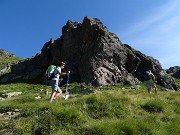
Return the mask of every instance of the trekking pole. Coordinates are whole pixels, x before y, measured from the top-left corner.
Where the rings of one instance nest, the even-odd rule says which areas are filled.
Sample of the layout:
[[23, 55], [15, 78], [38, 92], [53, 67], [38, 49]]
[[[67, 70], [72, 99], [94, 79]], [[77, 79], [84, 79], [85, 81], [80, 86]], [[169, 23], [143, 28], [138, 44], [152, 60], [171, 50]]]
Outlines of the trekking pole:
[[68, 91], [68, 87], [69, 77], [70, 71], [68, 71], [67, 76], [66, 89], [65, 95], [63, 96], [65, 100], [68, 99], [69, 95], [70, 96]]

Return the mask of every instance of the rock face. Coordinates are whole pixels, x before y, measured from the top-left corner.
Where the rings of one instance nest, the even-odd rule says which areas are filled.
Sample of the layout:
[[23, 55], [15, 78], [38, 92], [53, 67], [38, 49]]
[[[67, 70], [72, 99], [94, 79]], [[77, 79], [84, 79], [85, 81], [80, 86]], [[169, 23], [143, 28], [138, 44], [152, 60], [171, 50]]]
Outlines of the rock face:
[[66, 24], [62, 29], [62, 36], [55, 40], [51, 39], [49, 42], [45, 43], [40, 53], [33, 58], [22, 63], [13, 66], [12, 69], [11, 78], [15, 80], [20, 78], [22, 79], [36, 81], [41, 81], [45, 80], [43, 76], [45, 71], [50, 64], [54, 64], [59, 61], [65, 61], [67, 70], [71, 70], [71, 81], [84, 82], [88, 84], [97, 85], [95, 86], [114, 84], [119, 82], [123, 82], [127, 84], [133, 85], [138, 83], [143, 80], [143, 75], [145, 71], [150, 69], [155, 75], [159, 84], [167, 88], [176, 90], [177, 86], [171, 77], [170, 78], [165, 76], [166, 74], [162, 68], [158, 60], [151, 57], [149, 57], [134, 49], [127, 44], [123, 44], [115, 34], [108, 31], [108, 30], [99, 19], [87, 17], [85, 17], [82, 23], [69, 21]]
[[173, 66], [175, 67], [171, 67], [166, 71], [167, 73], [175, 78], [180, 79], [180, 66]]

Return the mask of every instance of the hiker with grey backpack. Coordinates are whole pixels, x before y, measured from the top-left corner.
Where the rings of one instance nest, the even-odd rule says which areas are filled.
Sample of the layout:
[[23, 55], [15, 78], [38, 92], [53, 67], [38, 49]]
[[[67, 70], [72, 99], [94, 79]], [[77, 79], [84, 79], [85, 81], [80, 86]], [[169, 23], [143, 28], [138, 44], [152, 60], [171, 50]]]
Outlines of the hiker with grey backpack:
[[47, 70], [46, 72], [46, 76], [48, 80], [50, 80], [52, 88], [52, 92], [49, 100], [50, 103], [53, 102], [56, 98], [62, 94], [62, 92], [59, 86], [60, 76], [63, 75], [67, 75], [69, 76], [70, 71], [66, 72], [68, 73], [62, 72], [61, 71], [63, 68], [64, 70], [65, 64], [64, 62], [61, 62], [57, 65], [59, 66], [50, 65]]
[[146, 86], [149, 94], [151, 94], [151, 89], [154, 88], [156, 95], [157, 93], [157, 88], [156, 83], [157, 83], [156, 79], [154, 75], [151, 71], [152, 70], [149, 70], [145, 72], [144, 77], [144, 81], [146, 82]]

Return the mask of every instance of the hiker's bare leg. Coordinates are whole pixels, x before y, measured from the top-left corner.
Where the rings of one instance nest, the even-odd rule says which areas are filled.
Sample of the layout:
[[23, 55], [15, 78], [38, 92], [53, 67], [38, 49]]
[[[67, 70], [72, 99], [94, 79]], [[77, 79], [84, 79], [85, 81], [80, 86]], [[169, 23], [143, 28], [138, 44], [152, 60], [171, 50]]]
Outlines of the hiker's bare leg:
[[56, 93], [54, 97], [54, 101], [61, 93], [62, 95], [62, 92], [60, 88], [58, 86]]
[[151, 87], [149, 83], [147, 83], [146, 86], [149, 94], [151, 94]]
[[154, 86], [155, 92], [157, 95], [157, 87], [155, 83]]
[[54, 100], [59, 96], [61, 95], [61, 92], [56, 92], [55, 97], [54, 95]]
[[54, 99], [54, 97], [56, 93], [56, 91], [52, 91], [49, 102], [52, 102]]

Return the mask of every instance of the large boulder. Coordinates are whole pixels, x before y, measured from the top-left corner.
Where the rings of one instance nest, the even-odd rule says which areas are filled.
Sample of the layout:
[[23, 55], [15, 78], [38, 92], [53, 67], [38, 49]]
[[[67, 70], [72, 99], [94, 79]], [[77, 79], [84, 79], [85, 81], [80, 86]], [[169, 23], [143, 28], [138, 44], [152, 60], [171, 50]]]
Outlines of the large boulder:
[[95, 85], [97, 86], [102, 85], [107, 85], [114, 84], [120, 82], [124, 82], [127, 84], [133, 85], [143, 81], [143, 75], [146, 70], [151, 70], [155, 75], [159, 84], [167, 88], [172, 89], [177, 89], [176, 85], [172, 78], [166, 77], [159, 61], [151, 57], [145, 55], [126, 44], [123, 44], [115, 34], [110, 32], [103, 24], [99, 19], [95, 18], [85, 17], [82, 23], [69, 21], [66, 24], [62, 29], [62, 36], [56, 40], [52, 39], [46, 43], [44, 45], [40, 53], [31, 59], [13, 66], [11, 75], [18, 76], [23, 79], [35, 81], [39, 81], [44, 82], [44, 73], [47, 68], [50, 64], [54, 64], [60, 61], [64, 61], [66, 64], [66, 70], [71, 70], [71, 81], [86, 82], [84, 83]]

